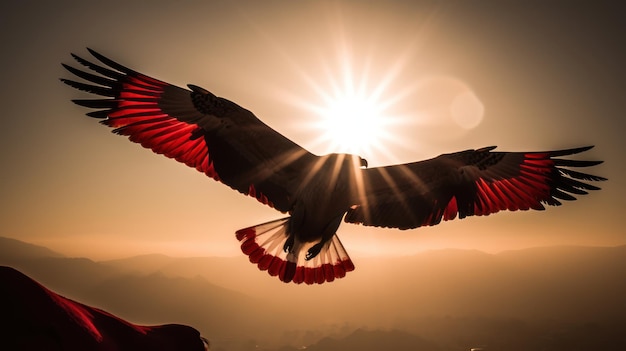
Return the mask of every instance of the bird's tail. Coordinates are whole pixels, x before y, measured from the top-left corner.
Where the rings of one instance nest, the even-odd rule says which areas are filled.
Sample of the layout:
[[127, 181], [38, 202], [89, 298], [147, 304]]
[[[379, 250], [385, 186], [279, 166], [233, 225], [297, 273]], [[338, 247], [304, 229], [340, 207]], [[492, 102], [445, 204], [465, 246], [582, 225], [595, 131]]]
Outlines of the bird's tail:
[[313, 284], [320, 284], [344, 277], [347, 272], [354, 270], [354, 266], [351, 260], [336, 234], [323, 247], [319, 254], [309, 260], [305, 260], [305, 253], [314, 243], [294, 243], [290, 252], [284, 251], [285, 243], [289, 237], [287, 230], [289, 217], [284, 218], [238, 230], [235, 235], [241, 243], [242, 252], [248, 256], [251, 262], [257, 264], [260, 270], [266, 271], [272, 276], [278, 276], [281, 281], [286, 282]]

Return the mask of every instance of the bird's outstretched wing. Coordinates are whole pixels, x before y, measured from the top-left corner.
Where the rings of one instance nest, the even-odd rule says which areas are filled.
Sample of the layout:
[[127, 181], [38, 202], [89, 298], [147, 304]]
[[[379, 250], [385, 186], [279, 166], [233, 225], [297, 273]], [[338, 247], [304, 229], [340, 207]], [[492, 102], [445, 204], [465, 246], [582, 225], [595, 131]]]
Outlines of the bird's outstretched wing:
[[306, 165], [314, 162], [315, 156], [260, 121], [253, 113], [226, 99], [219, 97], [200, 87], [189, 85], [190, 91], [150, 77], [123, 66], [88, 48], [90, 53], [104, 65], [94, 63], [75, 55], [71, 55], [80, 63], [94, 72], [86, 72], [64, 64], [66, 69], [89, 83], [60, 79], [65, 83], [77, 89], [98, 95], [104, 98], [73, 100], [76, 104], [98, 110], [86, 114], [91, 117], [103, 119], [101, 123], [114, 128], [113, 132], [128, 136], [130, 140], [154, 151], [183, 163], [250, 196], [283, 212], [288, 211], [293, 193], [291, 181]]
[[597, 165], [602, 161], [586, 161], [558, 158], [589, 150], [589, 147], [543, 152], [494, 152], [492, 147], [441, 155], [435, 158], [419, 162], [363, 170], [359, 203], [351, 208], [346, 215], [345, 221], [367, 225], [405, 229], [437, 224], [441, 221], [475, 215], [487, 215], [504, 210], [544, 210], [543, 204], [560, 205], [560, 200], [575, 200], [574, 195], [587, 194], [587, 190], [600, 189], [583, 181], [603, 181], [604, 178], [569, 169]]

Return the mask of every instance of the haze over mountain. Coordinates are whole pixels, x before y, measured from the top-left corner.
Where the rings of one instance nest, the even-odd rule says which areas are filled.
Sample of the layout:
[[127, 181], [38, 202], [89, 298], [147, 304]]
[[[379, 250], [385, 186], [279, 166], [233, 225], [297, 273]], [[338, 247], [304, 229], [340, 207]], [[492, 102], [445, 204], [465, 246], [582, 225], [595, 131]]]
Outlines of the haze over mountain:
[[541, 346], [549, 350], [560, 350], [573, 345], [604, 345], [604, 349], [620, 349], [626, 346], [626, 338], [621, 331], [626, 325], [626, 270], [616, 267], [626, 267], [626, 246], [610, 247], [546, 247], [490, 254], [468, 250], [438, 250], [407, 257], [381, 258], [370, 257], [356, 260], [357, 269], [346, 278], [319, 286], [298, 286], [279, 283], [260, 272], [243, 257], [222, 258], [214, 257], [180, 258], [157, 255], [138, 256], [120, 260], [96, 262], [85, 258], [68, 258], [46, 249], [14, 240], [1, 239], [0, 264], [15, 267], [58, 293], [105, 310], [137, 323], [180, 323], [192, 325], [211, 339], [214, 349], [230, 350], [273, 349], [293, 350], [304, 345], [313, 350], [380, 349], [391, 342], [394, 350], [450, 350], [489, 345], [490, 349], [507, 349]]
[[45, 247], [26, 243], [12, 238], [0, 237], [0, 257], [6, 260], [14, 259], [17, 260], [22, 260], [34, 258], [49, 257], [63, 257], [63, 255]]

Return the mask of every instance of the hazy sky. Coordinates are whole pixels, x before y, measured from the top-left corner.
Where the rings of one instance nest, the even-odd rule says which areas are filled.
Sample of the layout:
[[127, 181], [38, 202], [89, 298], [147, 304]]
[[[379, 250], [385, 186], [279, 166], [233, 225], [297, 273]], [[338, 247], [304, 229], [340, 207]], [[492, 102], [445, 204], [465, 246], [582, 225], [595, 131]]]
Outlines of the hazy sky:
[[[172, 255], [225, 255], [240, 254], [234, 230], [283, 216], [185, 166], [133, 144], [84, 115], [86, 109], [73, 105], [69, 100], [85, 96], [59, 82], [58, 77], [71, 77], [59, 63], [74, 63], [69, 54], [87, 55], [88, 46], [138, 71], [178, 85], [193, 83], [241, 104], [274, 128], [318, 155], [331, 151], [318, 137], [320, 131], [312, 128], [326, 99], [352, 86], [376, 97], [389, 121], [388, 137], [362, 155], [374, 166], [429, 158], [445, 152], [494, 145], [505, 151], [534, 151], [596, 144], [584, 157], [606, 161], [589, 172], [610, 178], [600, 191], [563, 206], [536, 213], [510, 213], [467, 219], [409, 231], [375, 229], [345, 224], [340, 227], [341, 239], [354, 260], [358, 255], [410, 253], [426, 249], [449, 247], [495, 251], [541, 245], [626, 245], [626, 236], [620, 220], [624, 213], [626, 129], [626, 13], [615, 6], [598, 4], [575, 5], [570, 0], [530, 6], [491, 1], [426, 2], [200, 1], [195, 2], [137, 1], [86, 2], [82, 1], [3, 1], [0, 5], [1, 63], [3, 120], [1, 132], [0, 235], [48, 246], [62, 253], [101, 259], [156, 252]], [[460, 107], [457, 96], [470, 96], [479, 107], [470, 122], [458, 121], [451, 112]]]

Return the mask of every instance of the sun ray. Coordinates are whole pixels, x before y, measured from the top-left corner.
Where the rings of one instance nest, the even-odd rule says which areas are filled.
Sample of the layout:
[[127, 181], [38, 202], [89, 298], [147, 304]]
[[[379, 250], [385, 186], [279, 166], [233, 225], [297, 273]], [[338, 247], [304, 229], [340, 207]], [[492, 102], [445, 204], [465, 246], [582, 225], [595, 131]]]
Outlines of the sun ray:
[[283, 61], [300, 82], [303, 88], [295, 89], [296, 85], [290, 85], [289, 90], [279, 86], [274, 87], [274, 94], [289, 104], [300, 109], [298, 123], [289, 125], [303, 136], [300, 144], [315, 154], [342, 153], [352, 153], [368, 159], [370, 166], [404, 162], [404, 157], [420, 147], [421, 139], [419, 128], [414, 134], [407, 131], [428, 122], [422, 121], [422, 112], [402, 110], [409, 106], [409, 101], [420, 97], [415, 94], [421, 87], [418, 80], [406, 80], [407, 72], [415, 70], [417, 54], [428, 33], [428, 29], [436, 17], [436, 13], [429, 14], [417, 28], [419, 35], [413, 36], [394, 54], [388, 51], [385, 38], [374, 36], [367, 42], [353, 41], [351, 23], [346, 21], [341, 6], [331, 8], [326, 19], [329, 40], [313, 47], [307, 63], [299, 62], [290, 55], [288, 50], [273, 39], [271, 35], [260, 30], [261, 34], [270, 46], [282, 57]]

